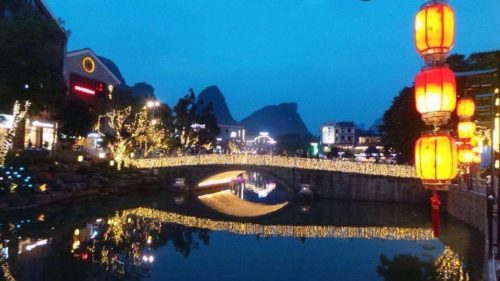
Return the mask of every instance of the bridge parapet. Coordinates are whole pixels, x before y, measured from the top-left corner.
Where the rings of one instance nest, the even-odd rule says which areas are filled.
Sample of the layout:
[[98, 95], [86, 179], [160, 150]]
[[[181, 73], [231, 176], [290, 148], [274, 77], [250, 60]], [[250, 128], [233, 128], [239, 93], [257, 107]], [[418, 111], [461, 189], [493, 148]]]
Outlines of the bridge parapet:
[[231, 155], [221, 154], [211, 154], [207, 155], [185, 156], [142, 159], [130, 159], [127, 163], [131, 166], [139, 168], [159, 168], [189, 166], [218, 165], [257, 166], [270, 167], [291, 168], [309, 170], [336, 172], [380, 176], [402, 178], [417, 178], [414, 167], [405, 165], [379, 164], [363, 162], [358, 162], [338, 160], [333, 160], [291, 157], [264, 155], [235, 154]]

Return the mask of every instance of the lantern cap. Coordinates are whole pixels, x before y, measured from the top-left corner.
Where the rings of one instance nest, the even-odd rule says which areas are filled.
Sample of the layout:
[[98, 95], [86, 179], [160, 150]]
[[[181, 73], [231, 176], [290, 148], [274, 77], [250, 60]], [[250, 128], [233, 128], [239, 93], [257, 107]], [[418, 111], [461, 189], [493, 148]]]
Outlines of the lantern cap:
[[425, 65], [421, 67], [421, 71], [428, 71], [434, 69], [444, 69], [449, 70], [453, 72], [449, 66], [449, 64], [445, 63], [440, 63], [438, 64], [425, 64]]
[[451, 184], [451, 180], [422, 180], [425, 189], [429, 190], [446, 191], [448, 190], [448, 186]]
[[437, 131], [433, 130], [426, 130], [428, 131], [424, 131], [421, 133], [421, 137], [425, 137], [444, 136], [449, 136], [451, 137], [450, 131], [448, 130], [441, 130]]
[[438, 111], [440, 112], [432, 112], [422, 113], [421, 117], [422, 119], [425, 123], [427, 125], [441, 126], [447, 124], [451, 116], [451, 112]]
[[433, 5], [440, 4], [449, 6], [448, 1], [446, 0], [431, 0], [425, 3], [420, 6], [420, 10], [421, 10], [425, 8]]

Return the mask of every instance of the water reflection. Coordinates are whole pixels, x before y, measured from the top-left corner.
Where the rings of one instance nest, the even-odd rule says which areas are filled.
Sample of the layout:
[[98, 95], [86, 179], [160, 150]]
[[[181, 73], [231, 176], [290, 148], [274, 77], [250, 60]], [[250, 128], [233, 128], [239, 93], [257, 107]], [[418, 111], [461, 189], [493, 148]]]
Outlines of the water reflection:
[[469, 280], [469, 274], [463, 269], [461, 260], [459, 255], [451, 250], [452, 249], [446, 246], [443, 252], [435, 261], [429, 256], [422, 258], [409, 254], [405, 254], [397, 255], [392, 259], [387, 258], [384, 254], [380, 256], [380, 264], [377, 268], [377, 273], [387, 281], [393, 281], [402, 280], [409, 281], [432, 280], [455, 280], [460, 281]]
[[[449, 218], [444, 219], [442, 240], [434, 238], [426, 206], [421, 210], [416, 206], [340, 201], [321, 201], [310, 206], [310, 210], [305, 214], [292, 202], [275, 215], [251, 218], [232, 218], [207, 212], [207, 208], [199, 204], [197, 197], [184, 196], [182, 205], [175, 204], [174, 194], [153, 194], [139, 203], [136, 196], [92, 203], [73, 204], [48, 208], [42, 214], [38, 212], [16, 215], [10, 214], [0, 219], [0, 232], [4, 241], [9, 240], [0, 247], [9, 263], [1, 262], [4, 279], [11, 273], [18, 280], [194, 280], [256, 280], [324, 280], [328, 279], [349, 280], [475, 280], [481, 279], [482, 244], [476, 232]], [[259, 275], [248, 273], [248, 268], [259, 268]]]
[[207, 189], [203, 195], [198, 196], [198, 199], [207, 206], [223, 214], [238, 217], [254, 217], [266, 215], [277, 211], [286, 206], [293, 195], [286, 190], [284, 186], [271, 177], [255, 172], [239, 170], [220, 173], [209, 177], [198, 184], [198, 187]]

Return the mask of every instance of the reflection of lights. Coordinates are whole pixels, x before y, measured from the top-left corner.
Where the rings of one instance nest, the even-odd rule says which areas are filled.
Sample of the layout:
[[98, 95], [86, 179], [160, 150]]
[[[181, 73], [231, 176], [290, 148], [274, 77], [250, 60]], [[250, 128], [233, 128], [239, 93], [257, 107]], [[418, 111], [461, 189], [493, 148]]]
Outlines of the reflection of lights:
[[435, 240], [432, 228], [413, 228], [391, 227], [359, 227], [337, 226], [304, 225], [299, 226], [287, 225], [264, 225], [258, 224], [227, 221], [221, 221], [189, 216], [146, 208], [136, 208], [122, 211], [121, 215], [117, 215], [110, 220], [118, 225], [112, 228], [115, 231], [119, 224], [122, 229], [127, 218], [131, 215], [158, 220], [163, 223], [169, 223], [178, 224], [189, 227], [220, 231], [226, 231], [239, 234], [246, 234], [271, 236], [294, 237], [319, 238], [324, 238], [328, 237], [344, 239], [349, 238], [372, 239], [401, 240]]
[[41, 222], [45, 221], [45, 216], [43, 213], [39, 215], [37, 219], [37, 220]]
[[224, 214], [240, 217], [252, 217], [265, 215], [276, 211], [282, 208], [288, 204], [288, 202], [277, 204], [269, 205], [265, 204], [246, 201], [233, 194], [230, 190], [221, 191], [197, 197], [201, 202], [207, 206]]
[[190, 166], [217, 165], [241, 165], [275, 167], [292, 168], [310, 170], [316, 170], [347, 173], [386, 176], [390, 177], [411, 178], [417, 178], [414, 167], [405, 165], [384, 164], [365, 162], [356, 162], [337, 160], [333, 161], [331, 160], [277, 156], [263, 155], [233, 154], [229, 155], [221, 154], [212, 154], [210, 155], [204, 155], [142, 159], [131, 159], [130, 164], [138, 168], [154, 168], [167, 167]]
[[154, 256], [151, 255], [147, 256], [149, 255], [144, 255], [142, 258], [144, 262], [153, 263], [154, 261]]
[[147, 244], [151, 244], [152, 242], [152, 237], [150, 236], [148, 236], [147, 240]]
[[74, 241], [72, 245], [72, 249], [75, 250], [79, 248], [80, 246], [80, 242], [81, 241], [77, 240], [75, 241]]
[[206, 187], [223, 184], [227, 184], [229, 183], [235, 178], [239, 175], [245, 172], [244, 170], [237, 170], [235, 171], [230, 171], [217, 174], [209, 177], [204, 180], [198, 184], [198, 187]]
[[26, 250], [29, 251], [30, 251], [35, 248], [41, 246], [46, 245], [48, 243], [48, 239], [42, 239], [44, 240], [40, 240], [32, 244], [26, 246]]
[[436, 268], [438, 274], [439, 280], [469, 280], [469, 276], [467, 272], [464, 272], [460, 258], [458, 254], [453, 252], [447, 245], [443, 252], [436, 260], [434, 264]]

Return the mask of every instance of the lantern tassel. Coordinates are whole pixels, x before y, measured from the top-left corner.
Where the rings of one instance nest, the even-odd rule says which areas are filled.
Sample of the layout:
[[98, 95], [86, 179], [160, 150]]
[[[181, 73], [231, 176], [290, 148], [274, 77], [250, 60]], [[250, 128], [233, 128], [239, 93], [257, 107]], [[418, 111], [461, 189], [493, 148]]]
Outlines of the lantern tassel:
[[437, 190], [434, 186], [432, 193], [432, 195], [430, 199], [432, 211], [432, 218], [433, 232], [435, 237], [439, 237], [440, 233], [440, 216], [439, 211], [441, 202], [438, 195]]

